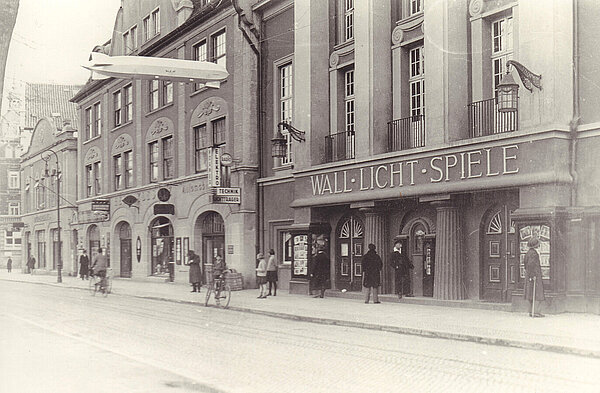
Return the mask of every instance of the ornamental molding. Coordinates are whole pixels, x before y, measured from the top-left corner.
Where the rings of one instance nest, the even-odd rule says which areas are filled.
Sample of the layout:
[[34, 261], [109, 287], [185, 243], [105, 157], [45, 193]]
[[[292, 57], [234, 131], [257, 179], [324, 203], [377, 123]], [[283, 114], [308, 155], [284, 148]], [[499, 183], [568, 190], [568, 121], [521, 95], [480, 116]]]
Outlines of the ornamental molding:
[[330, 54], [329, 61], [330, 68], [337, 68], [341, 61], [347, 61], [341, 58], [354, 52], [354, 43], [345, 43], [340, 46], [336, 47], [336, 49]]
[[329, 62], [330, 67], [336, 67], [339, 63], [339, 54], [336, 52], [334, 52], [330, 55]]
[[469, 12], [471, 17], [475, 17], [480, 15], [483, 11], [484, 6], [483, 5], [483, 1], [481, 0], [471, 0], [470, 4], [469, 5]]
[[101, 153], [99, 148], [97, 147], [92, 147], [86, 152], [84, 162], [86, 165], [91, 163], [96, 162], [101, 160]]
[[124, 151], [131, 150], [133, 147], [133, 142], [132, 137], [128, 134], [120, 134], [116, 139], [113, 144], [111, 152], [111, 155], [114, 155], [120, 153]]
[[220, 105], [215, 103], [213, 99], [209, 99], [201, 103], [200, 110], [197, 116], [199, 118], [203, 117], [204, 116], [208, 116], [212, 114], [212, 112], [216, 112], [220, 111], [221, 107]]
[[194, 110], [191, 117], [192, 127], [210, 121], [214, 119], [223, 117], [228, 115], [228, 106], [226, 101], [219, 97], [209, 97], [198, 104], [198, 105]]
[[160, 117], [152, 122], [146, 134], [146, 141], [151, 141], [173, 133], [174, 126], [173, 121], [166, 117]]
[[395, 46], [399, 45], [403, 43], [406, 37], [406, 33], [413, 30], [420, 29], [420, 33], [424, 35], [424, 17], [423, 12], [414, 16], [397, 22], [397, 25], [392, 32], [391, 39], [393, 45]]

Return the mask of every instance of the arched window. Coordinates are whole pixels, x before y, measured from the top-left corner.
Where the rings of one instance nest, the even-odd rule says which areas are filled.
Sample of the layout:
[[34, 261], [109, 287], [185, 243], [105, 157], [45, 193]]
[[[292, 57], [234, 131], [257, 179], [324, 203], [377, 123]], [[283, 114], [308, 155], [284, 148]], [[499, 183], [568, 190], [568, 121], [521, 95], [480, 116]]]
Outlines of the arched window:
[[502, 233], [502, 229], [501, 212], [499, 211], [491, 218], [486, 231], [487, 234], [500, 234]]
[[217, 212], [211, 212], [207, 214], [202, 223], [202, 230], [203, 234], [220, 234], [224, 233], [224, 223], [222, 217]]

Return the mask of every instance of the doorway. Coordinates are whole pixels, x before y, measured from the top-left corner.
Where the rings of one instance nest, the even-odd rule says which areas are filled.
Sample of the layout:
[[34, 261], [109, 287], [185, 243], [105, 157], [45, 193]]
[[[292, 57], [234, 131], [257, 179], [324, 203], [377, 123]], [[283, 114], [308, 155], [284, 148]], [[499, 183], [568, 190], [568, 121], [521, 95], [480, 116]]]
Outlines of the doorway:
[[169, 219], [165, 217], [158, 217], [153, 220], [150, 226], [151, 234], [151, 275], [169, 275], [169, 263], [173, 261], [173, 228]]
[[[202, 219], [201, 225], [202, 239], [202, 254], [203, 272], [205, 264], [213, 264], [217, 255], [220, 255], [225, 263], [227, 262], [224, 249], [225, 243], [225, 238], [224, 221], [220, 214], [213, 212], [208, 212]], [[207, 277], [203, 277], [204, 282]]]
[[89, 250], [90, 262], [94, 261], [95, 256], [98, 255], [98, 249], [100, 246], [100, 235], [98, 227], [95, 225], [91, 225], [88, 230], [88, 238]]
[[132, 254], [131, 229], [130, 225], [126, 222], [122, 222], [119, 227], [119, 235], [120, 257], [120, 277], [131, 278], [132, 272]]
[[337, 232], [336, 259], [336, 289], [344, 289], [352, 291], [358, 291], [362, 290], [362, 258], [364, 250], [364, 226], [362, 221], [357, 216], [352, 215], [342, 219]]

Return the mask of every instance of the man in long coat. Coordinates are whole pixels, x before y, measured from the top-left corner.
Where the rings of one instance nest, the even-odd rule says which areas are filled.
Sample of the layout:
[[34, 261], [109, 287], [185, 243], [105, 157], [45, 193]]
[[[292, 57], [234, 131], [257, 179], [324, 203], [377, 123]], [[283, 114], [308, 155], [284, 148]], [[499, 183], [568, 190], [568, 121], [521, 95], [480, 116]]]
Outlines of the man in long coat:
[[31, 254], [27, 263], [28, 269], [29, 267], [29, 273], [33, 274], [34, 268], [35, 270], [35, 265], [36, 261], [32, 254]]
[[200, 258], [194, 251], [190, 250], [188, 252], [189, 264], [189, 281], [192, 285], [192, 292], [200, 292], [202, 275], [201, 274]]
[[368, 245], [369, 250], [363, 257], [362, 261], [363, 273], [363, 286], [367, 288], [365, 296], [365, 303], [369, 303], [371, 289], [373, 289], [373, 300], [376, 305], [380, 303], [378, 296], [378, 289], [380, 285], [380, 274], [383, 264], [381, 258], [376, 252], [376, 247], [373, 243]]
[[314, 296], [317, 297], [323, 298], [324, 296], [326, 284], [329, 277], [330, 265], [330, 260], [324, 252], [322, 246], [321, 246], [313, 259], [312, 264], [312, 270], [311, 275], [313, 279], [313, 283], [314, 287], [320, 289], [320, 295]]
[[[529, 249], [525, 256], [524, 262], [526, 274], [525, 275], [525, 287], [524, 296], [530, 302], [529, 311], [529, 315], [533, 317], [543, 317], [544, 315], [538, 312], [532, 313], [534, 297], [535, 296], [535, 301], [538, 302], [545, 300], [539, 255], [538, 250], [540, 243], [536, 237], [532, 237], [528, 242]], [[535, 295], [534, 293], [534, 281], [535, 283]]]
[[89, 258], [87, 254], [87, 252], [84, 248], [83, 253], [80, 257], [79, 261], [80, 265], [80, 276], [82, 280], [86, 279], [86, 281], [89, 277]]
[[402, 247], [402, 242], [396, 241], [394, 245], [394, 249], [390, 257], [390, 264], [395, 272], [395, 282], [397, 295], [400, 299], [405, 294], [405, 290], [408, 290], [409, 294], [407, 294], [408, 298], [413, 296], [410, 290], [410, 269], [414, 268], [413, 264], [403, 252]]

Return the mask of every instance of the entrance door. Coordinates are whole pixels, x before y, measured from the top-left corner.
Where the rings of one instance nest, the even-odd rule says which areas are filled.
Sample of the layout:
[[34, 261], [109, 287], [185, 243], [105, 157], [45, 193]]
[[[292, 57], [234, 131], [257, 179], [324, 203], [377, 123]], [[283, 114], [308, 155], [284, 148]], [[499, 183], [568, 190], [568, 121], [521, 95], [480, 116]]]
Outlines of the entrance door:
[[348, 218], [344, 219], [338, 233], [336, 267], [336, 288], [357, 291], [362, 290], [362, 259], [364, 247], [364, 231], [362, 221], [352, 215]]
[[423, 296], [429, 297], [433, 297], [434, 280], [435, 270], [435, 238], [425, 238], [423, 242]]
[[151, 223], [151, 238], [152, 256], [151, 275], [169, 275], [169, 263], [173, 262], [173, 228], [170, 222], [170, 220], [164, 217], [158, 217]]
[[[202, 219], [202, 261], [203, 265], [208, 264], [214, 264], [216, 256], [220, 255], [225, 263], [227, 263], [224, 249], [225, 243], [225, 239], [224, 222], [220, 214], [214, 212], [210, 212]], [[203, 284], [206, 280], [205, 274], [203, 275]], [[203, 271], [205, 271], [203, 266]]]
[[130, 225], [124, 222], [122, 223], [119, 231], [120, 249], [120, 276], [123, 277], [130, 278], [132, 274], [132, 261], [131, 230]]
[[506, 204], [493, 211], [484, 220], [484, 230], [482, 234], [482, 269], [481, 273], [482, 281], [482, 299], [497, 302], [506, 302], [510, 301], [511, 292], [515, 288], [518, 278], [519, 271], [517, 243], [517, 238], [514, 226], [510, 224], [510, 212]]

